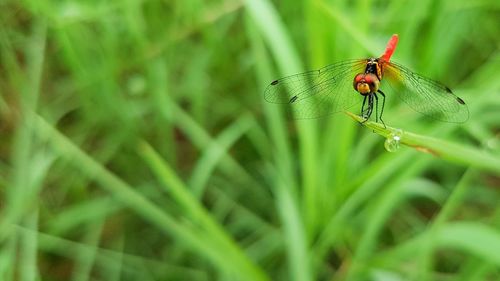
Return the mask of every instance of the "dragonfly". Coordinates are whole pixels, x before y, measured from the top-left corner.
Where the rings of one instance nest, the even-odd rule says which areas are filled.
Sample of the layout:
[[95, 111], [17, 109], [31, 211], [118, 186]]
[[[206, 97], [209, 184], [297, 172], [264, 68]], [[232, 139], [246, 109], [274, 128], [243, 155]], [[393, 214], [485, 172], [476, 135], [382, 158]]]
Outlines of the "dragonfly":
[[402, 65], [390, 60], [398, 42], [398, 35], [394, 34], [388, 42], [385, 52], [378, 58], [357, 59], [338, 62], [320, 69], [293, 75], [272, 81], [266, 88], [264, 97], [267, 102], [290, 105], [295, 118], [300, 119], [316, 118], [347, 110], [356, 105], [362, 103], [360, 115], [366, 123], [375, 111], [375, 121], [380, 122], [385, 126], [382, 116], [384, 111], [386, 94], [396, 95], [412, 109], [435, 120], [456, 123], [464, 123], [469, 117], [469, 112], [464, 100], [454, 94], [450, 88], [438, 82], [414, 72]]

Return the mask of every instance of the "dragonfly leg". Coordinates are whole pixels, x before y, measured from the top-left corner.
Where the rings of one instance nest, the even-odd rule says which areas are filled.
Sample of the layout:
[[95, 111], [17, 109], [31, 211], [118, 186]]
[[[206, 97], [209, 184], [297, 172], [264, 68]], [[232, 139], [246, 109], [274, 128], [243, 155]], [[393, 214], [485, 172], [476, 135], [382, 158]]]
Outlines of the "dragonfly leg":
[[382, 119], [382, 116], [385, 105], [385, 99], [386, 97], [384, 93], [380, 90], [378, 90], [378, 93], [380, 93], [383, 99], [382, 100], [382, 104], [380, 116], [380, 120], [384, 126], [385, 129], [386, 127], [385, 123]]
[[363, 118], [366, 119], [361, 123], [368, 121], [373, 111], [373, 97], [370, 93], [370, 95], [367, 95], [368, 99], [368, 107], [366, 111], [366, 114], [363, 114]]
[[363, 101], [363, 103], [361, 109], [361, 117], [364, 117], [364, 109], [366, 102], [367, 97], [365, 94]]
[[368, 119], [370, 118], [373, 112], [373, 105], [374, 107], [373, 100], [373, 96], [371, 95], [369, 95], [369, 110], [367, 118]]
[[373, 95], [375, 99], [375, 110], [376, 116], [375, 116], [377, 124], [378, 122], [378, 97], [376, 93], [373, 93]]

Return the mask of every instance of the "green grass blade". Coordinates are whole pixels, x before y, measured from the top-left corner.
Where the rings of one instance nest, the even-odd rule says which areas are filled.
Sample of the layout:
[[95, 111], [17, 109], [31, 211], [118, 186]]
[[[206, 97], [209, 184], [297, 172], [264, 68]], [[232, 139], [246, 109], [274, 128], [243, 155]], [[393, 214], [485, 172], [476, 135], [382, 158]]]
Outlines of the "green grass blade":
[[75, 252], [75, 268], [72, 275], [72, 281], [86, 281], [91, 280], [91, 273], [94, 266], [95, 259], [99, 243], [103, 228], [103, 223], [96, 221], [87, 227], [87, 229], [83, 229], [83, 231], [88, 232], [84, 234], [84, 242], [88, 250], [83, 252]]
[[458, 222], [444, 225], [441, 230], [437, 234], [438, 246], [448, 249], [454, 249], [462, 251], [468, 254], [474, 255], [486, 261], [500, 266], [500, 231], [489, 226], [475, 222]]
[[166, 213], [158, 207], [138, 193], [130, 186], [121, 179], [108, 171], [104, 167], [82, 151], [64, 136], [56, 130], [42, 118], [38, 116], [35, 120], [34, 127], [35, 131], [40, 139], [48, 141], [56, 152], [62, 157], [67, 160], [77, 168], [84, 172], [88, 176], [95, 179], [100, 185], [104, 189], [113, 195], [116, 199], [161, 230], [167, 233], [187, 247], [193, 250], [209, 260], [223, 271], [230, 271], [234, 270], [232, 266], [226, 263], [226, 259], [223, 252], [222, 253], [197, 230], [178, 222], [170, 215]]
[[[453, 214], [459, 206], [465, 199], [467, 190], [470, 185], [470, 181], [473, 173], [471, 170], [467, 170], [458, 185], [453, 189], [452, 193], [446, 201], [442, 209], [436, 217], [429, 229], [429, 233], [436, 233]], [[420, 267], [417, 278], [420, 280], [428, 280], [432, 279], [428, 272], [432, 272], [432, 268], [434, 261], [433, 257], [435, 244], [435, 239], [428, 239], [423, 244], [423, 246], [420, 251], [421, 252], [419, 261]]]
[[193, 170], [189, 185], [192, 189], [195, 195], [199, 198], [201, 197], [204, 191], [206, 184], [217, 165], [225, 155], [229, 155], [228, 150], [234, 142], [235, 142], [248, 130], [255, 124], [251, 117], [247, 115], [243, 115], [235, 121], [222, 132], [220, 134], [217, 138], [215, 138], [212, 144], [207, 146], [197, 165]]
[[36, 234], [38, 227], [38, 210], [35, 210], [33, 213], [26, 217], [26, 221], [25, 226], [33, 231], [31, 232], [23, 233], [21, 240], [21, 249], [19, 257], [19, 266], [17, 267], [19, 276], [19, 280], [24, 281], [36, 281], [39, 277], [37, 261], [38, 249], [38, 238]]
[[[400, 143], [410, 147], [414, 148], [418, 151], [429, 153], [435, 156], [463, 165], [474, 167], [478, 169], [490, 171], [500, 175], [500, 159], [485, 151], [478, 150], [478, 149], [438, 139], [409, 132], [404, 131], [401, 137]], [[348, 115], [356, 121], [361, 123], [368, 128], [385, 138], [389, 138], [393, 133], [397, 133], [401, 130], [391, 127], [385, 127], [381, 124], [369, 121], [362, 123], [364, 120], [359, 116], [346, 111]]]
[[219, 242], [219, 251], [230, 257], [235, 267], [231, 272], [235, 272], [239, 274], [243, 280], [268, 280], [268, 278], [260, 268], [253, 264], [238, 246], [221, 227], [212, 218], [210, 214], [189, 191], [182, 181], [171, 168], [156, 152], [149, 144], [144, 142], [140, 144], [139, 152], [153, 172], [161, 182], [164, 189], [168, 191], [185, 210], [195, 223], [199, 224], [202, 228], [206, 230], [210, 237]]
[[[288, 74], [300, 72], [303, 70], [302, 64], [290, 38], [279, 16], [274, 8], [268, 0], [250, 0], [245, 2], [246, 6], [253, 21], [269, 46], [277, 61], [279, 68], [283, 74]], [[299, 133], [301, 162], [303, 181], [303, 201], [302, 206], [305, 213], [305, 230], [298, 229], [292, 225], [288, 225], [285, 230], [305, 231], [308, 235], [315, 226], [317, 219], [317, 211], [316, 207], [319, 200], [319, 193], [317, 181], [317, 163], [317, 129], [315, 123], [309, 123], [297, 122]], [[311, 272], [308, 268], [311, 262], [303, 260], [309, 257], [308, 240], [307, 235], [301, 235], [294, 233], [285, 233], [285, 236], [296, 241], [292, 244], [288, 244], [289, 248], [290, 258], [289, 270], [291, 273], [291, 277], [298, 281], [306, 281], [312, 279]], [[293, 183], [294, 174], [289, 169], [278, 172], [284, 172], [278, 176], [292, 184], [287, 184], [287, 188], [291, 189], [296, 186]], [[302, 219], [300, 216], [293, 219], [286, 219], [284, 223], [299, 223]], [[297, 190], [292, 192], [294, 205], [297, 205]], [[284, 219], [292, 215], [298, 215], [297, 211], [290, 214], [281, 214]], [[298, 267], [302, 269], [304, 274], [295, 274]], [[278, 190], [278, 195], [289, 196]], [[288, 202], [286, 197], [277, 200]], [[290, 164], [285, 164], [287, 168]], [[276, 185], [281, 185], [278, 181]], [[297, 206], [293, 209], [299, 209]], [[304, 239], [300, 241], [297, 239]]]

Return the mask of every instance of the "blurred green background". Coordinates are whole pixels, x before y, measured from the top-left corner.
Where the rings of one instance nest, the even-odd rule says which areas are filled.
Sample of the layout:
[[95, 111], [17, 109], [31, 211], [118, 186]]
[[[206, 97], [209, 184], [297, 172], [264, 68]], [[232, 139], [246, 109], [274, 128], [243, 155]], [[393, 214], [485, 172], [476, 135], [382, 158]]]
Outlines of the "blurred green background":
[[[477, 154], [500, 159], [500, 2], [495, 0], [399, 1], [186, 0], [182, 1], [139, 0], [107, 1], [5, 0], [0, 3], [0, 133], [0, 280], [356, 280], [500, 280], [500, 167], [485, 170]], [[459, 149], [446, 159], [404, 146], [392, 154], [384, 150], [384, 139], [343, 114], [309, 120], [291, 120], [280, 107], [263, 101], [263, 90], [274, 79], [347, 59], [380, 55], [392, 33], [400, 34], [400, 43], [392, 59], [424, 75], [445, 83], [469, 104], [470, 118], [464, 125], [430, 121], [401, 103], [394, 95], [388, 97], [384, 120], [390, 126], [455, 143], [479, 153], [469, 155]]]

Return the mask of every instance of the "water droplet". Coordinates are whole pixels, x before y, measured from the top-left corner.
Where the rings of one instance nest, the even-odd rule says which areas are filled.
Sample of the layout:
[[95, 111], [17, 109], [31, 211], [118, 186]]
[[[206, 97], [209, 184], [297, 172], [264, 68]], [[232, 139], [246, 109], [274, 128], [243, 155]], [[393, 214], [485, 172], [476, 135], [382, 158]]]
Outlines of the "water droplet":
[[388, 138], [386, 140], [384, 144], [385, 149], [389, 152], [394, 152], [398, 150], [400, 146], [400, 141], [403, 134], [403, 131], [399, 129], [395, 129], [397, 130], [392, 131]]

